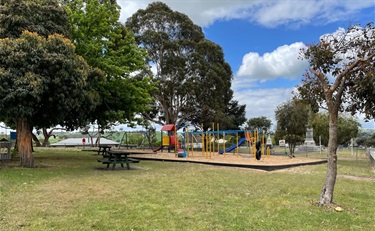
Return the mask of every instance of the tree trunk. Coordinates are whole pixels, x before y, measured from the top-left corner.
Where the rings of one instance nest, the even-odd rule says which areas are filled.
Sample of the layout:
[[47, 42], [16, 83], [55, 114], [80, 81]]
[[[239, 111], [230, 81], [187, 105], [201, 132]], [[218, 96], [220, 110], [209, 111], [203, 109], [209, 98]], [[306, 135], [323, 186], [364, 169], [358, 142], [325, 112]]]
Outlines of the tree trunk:
[[35, 134], [31, 133], [32, 135], [32, 139], [35, 143], [37, 147], [41, 147], [41, 144], [39, 140]]
[[48, 129], [44, 128], [41, 130], [43, 131], [44, 139], [43, 143], [43, 147], [48, 147], [49, 145], [49, 139], [51, 136], [51, 132], [47, 132], [47, 130]]
[[325, 181], [323, 186], [318, 204], [321, 205], [333, 203], [333, 199], [334, 187], [336, 182], [337, 170], [337, 123], [338, 117], [337, 113], [331, 113], [330, 111], [329, 132], [329, 138], [327, 154], [327, 169]]
[[97, 139], [95, 145], [96, 147], [100, 146], [100, 142], [102, 129], [101, 130], [100, 126], [98, 126], [98, 131], [97, 135], [98, 133]]
[[32, 136], [30, 128], [30, 126], [27, 120], [23, 118], [19, 118], [17, 119], [16, 120], [16, 125], [17, 137], [18, 149], [20, 157], [20, 164], [22, 167], [26, 167], [30, 168], [34, 167], [34, 158], [32, 155], [32, 146], [30, 145], [32, 141]]

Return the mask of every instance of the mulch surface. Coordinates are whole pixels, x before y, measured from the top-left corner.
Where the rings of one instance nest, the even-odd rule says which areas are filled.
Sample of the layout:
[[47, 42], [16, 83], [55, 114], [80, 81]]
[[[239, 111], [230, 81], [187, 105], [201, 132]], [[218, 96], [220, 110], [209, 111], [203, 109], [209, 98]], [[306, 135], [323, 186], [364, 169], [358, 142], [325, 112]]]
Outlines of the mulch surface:
[[224, 154], [210, 153], [203, 153], [199, 152], [191, 153], [186, 158], [177, 157], [175, 153], [169, 153], [166, 151], [162, 152], [152, 153], [149, 151], [145, 151], [145, 154], [137, 155], [132, 155], [132, 158], [142, 159], [146, 160], [173, 161], [184, 162], [197, 163], [217, 165], [239, 167], [255, 168], [259, 169], [268, 170], [273, 170], [304, 165], [308, 165], [325, 163], [326, 160], [312, 158], [306, 157], [299, 157], [291, 158], [288, 156], [282, 155], [278, 155], [262, 156], [261, 160], [256, 160], [253, 155], [247, 154], [236, 154], [228, 153]]

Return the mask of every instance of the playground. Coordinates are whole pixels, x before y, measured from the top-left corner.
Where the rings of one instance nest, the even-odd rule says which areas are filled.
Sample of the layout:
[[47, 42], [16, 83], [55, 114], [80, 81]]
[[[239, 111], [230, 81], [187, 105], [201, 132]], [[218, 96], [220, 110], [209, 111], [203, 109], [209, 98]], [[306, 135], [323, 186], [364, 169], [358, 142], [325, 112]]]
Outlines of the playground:
[[161, 132], [161, 145], [155, 148], [147, 149], [143, 149], [146, 154], [138, 155], [134, 155], [134, 158], [144, 160], [184, 162], [233, 167], [238, 167], [259, 169], [268, 171], [304, 165], [322, 164], [327, 161], [319, 157], [309, 157], [304, 155], [300, 155], [292, 158], [286, 155], [286, 149], [278, 153], [273, 150], [273, 146], [269, 136], [267, 139], [265, 134], [257, 130], [235, 130], [227, 131], [215, 130], [214, 124], [211, 131], [204, 132], [188, 131], [177, 132], [177, 127], [172, 124], [167, 124], [162, 127]]

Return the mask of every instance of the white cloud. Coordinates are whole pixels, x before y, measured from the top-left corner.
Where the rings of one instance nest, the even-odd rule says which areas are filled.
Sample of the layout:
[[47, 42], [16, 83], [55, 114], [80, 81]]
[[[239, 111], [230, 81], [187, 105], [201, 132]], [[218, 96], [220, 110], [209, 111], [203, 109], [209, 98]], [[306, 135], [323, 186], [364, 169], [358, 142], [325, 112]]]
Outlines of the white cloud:
[[362, 129], [375, 129], [375, 119], [369, 120], [366, 119], [364, 114], [360, 113], [357, 113], [356, 116], [362, 127]]
[[[313, 22], [316, 24], [325, 24], [331, 22], [339, 21], [345, 18], [351, 17], [355, 18], [355, 13], [362, 9], [366, 8], [375, 7], [374, 0], [351, 1], [335, 0], [315, 0], [307, 1], [285, 0], [270, 0], [266, 1], [258, 0], [253, 1], [245, 0], [218, 0], [202, 1], [194, 0], [190, 1], [160, 0], [174, 10], [187, 14], [195, 23], [203, 27], [208, 27], [216, 21], [221, 20], [242, 19], [251, 21], [267, 27], [275, 27], [281, 25], [285, 25], [295, 27]], [[144, 0], [140, 1], [134, 0], [117, 0], [118, 4], [122, 7], [121, 20], [123, 22], [139, 9], [144, 9], [154, 0]]]
[[251, 52], [245, 55], [243, 58], [242, 64], [237, 72], [237, 76], [241, 77], [245, 76], [249, 77], [253, 79], [259, 79], [264, 80], [269, 79], [273, 79], [281, 77], [289, 79], [295, 79], [301, 77], [308, 64], [306, 60], [297, 59], [300, 57], [300, 50], [307, 47], [301, 42], [297, 42], [290, 45], [286, 45], [279, 47], [275, 50], [270, 53], [265, 53], [262, 57], [257, 53]]
[[127, 19], [128, 18], [138, 10], [141, 9], [145, 9], [149, 3], [154, 2], [152, 1], [135, 1], [121, 0], [117, 0], [117, 2], [121, 7], [121, 11], [120, 20], [121, 22], [125, 22]]
[[260, 89], [256, 90], [252, 89], [248, 89], [243, 91], [235, 91], [234, 99], [238, 101], [240, 105], [246, 104], [246, 118], [251, 118], [265, 116], [272, 121], [272, 122], [275, 127], [276, 123], [274, 113], [277, 107], [291, 98], [292, 96], [291, 92], [295, 89], [293, 88], [274, 88], [272, 89]]

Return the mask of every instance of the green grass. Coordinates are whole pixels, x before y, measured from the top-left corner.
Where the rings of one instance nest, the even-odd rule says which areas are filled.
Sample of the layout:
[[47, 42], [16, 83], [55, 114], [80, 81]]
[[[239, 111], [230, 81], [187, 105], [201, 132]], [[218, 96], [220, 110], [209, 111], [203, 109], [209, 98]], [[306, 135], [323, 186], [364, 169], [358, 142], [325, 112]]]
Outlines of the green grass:
[[[97, 169], [104, 167], [96, 161], [97, 157], [91, 152], [84, 152], [74, 149], [37, 149], [35, 155], [37, 168], [33, 169], [18, 168], [16, 160], [8, 163], [0, 169], [0, 230], [179, 230], [375, 230], [375, 183], [338, 177], [335, 189], [335, 203], [344, 208], [344, 212], [337, 212], [331, 207], [318, 207], [313, 204], [318, 200], [325, 175], [325, 165], [308, 166], [273, 172], [266, 172], [247, 169], [209, 166], [197, 164], [143, 161], [133, 165], [137, 169], [109, 171]], [[368, 159], [355, 160], [344, 157], [339, 163], [339, 174], [348, 174], [362, 177], [375, 178]]]

